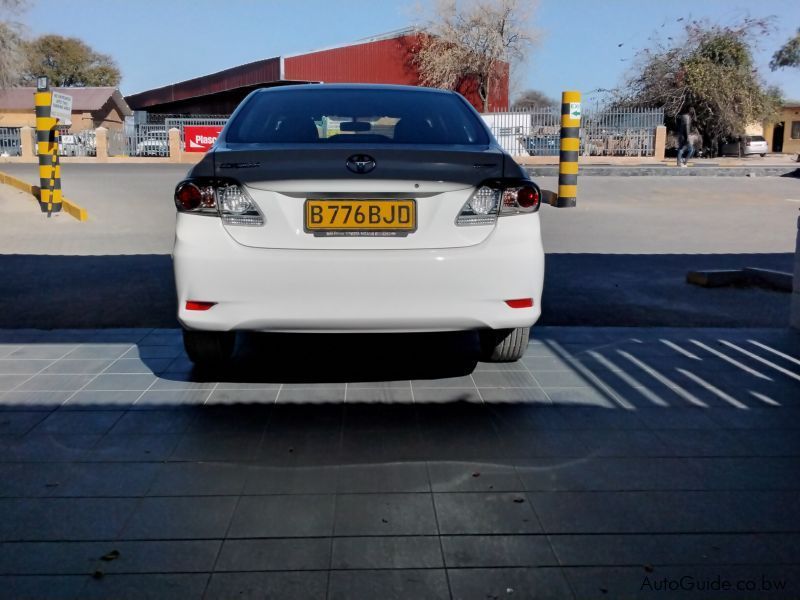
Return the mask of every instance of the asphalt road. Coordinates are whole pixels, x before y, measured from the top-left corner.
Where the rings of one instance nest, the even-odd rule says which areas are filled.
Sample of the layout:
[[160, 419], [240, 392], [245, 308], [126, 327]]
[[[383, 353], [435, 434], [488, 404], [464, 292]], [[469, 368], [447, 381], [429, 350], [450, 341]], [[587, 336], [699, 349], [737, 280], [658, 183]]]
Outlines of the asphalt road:
[[[789, 295], [761, 289], [700, 289], [684, 283], [687, 270], [755, 266], [791, 271], [800, 196], [800, 182], [790, 178], [755, 178], [585, 177], [580, 180], [578, 209], [541, 209], [547, 267], [542, 324], [608, 326], [783, 326], [788, 322]], [[186, 165], [105, 165], [67, 164], [62, 168], [65, 195], [88, 209], [91, 221], [81, 224], [65, 215], [47, 221], [22, 195], [6, 189], [0, 195], [0, 281], [0, 327], [78, 328], [87, 327], [175, 326], [170, 252], [175, 218], [170, 191], [187, 170]], [[34, 183], [38, 177], [35, 165], [2, 164], [1, 170]], [[543, 177], [542, 187], [553, 189], [556, 181]]]

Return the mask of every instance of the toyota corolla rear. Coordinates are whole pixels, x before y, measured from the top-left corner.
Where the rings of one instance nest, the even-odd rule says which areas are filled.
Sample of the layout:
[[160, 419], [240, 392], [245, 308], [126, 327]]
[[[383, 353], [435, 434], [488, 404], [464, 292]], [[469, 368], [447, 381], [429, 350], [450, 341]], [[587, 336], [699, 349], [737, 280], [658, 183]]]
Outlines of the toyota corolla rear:
[[175, 200], [178, 211], [174, 260], [180, 322], [184, 326], [187, 351], [196, 362], [223, 361], [232, 349], [232, 332], [241, 330], [295, 332], [401, 332], [478, 330], [489, 359], [515, 360], [527, 344], [527, 331], [540, 315], [544, 260], [538, 221], [539, 189], [494, 140], [479, 115], [460, 95], [451, 92], [396, 86], [312, 85], [259, 90], [247, 97], [232, 116], [215, 146], [176, 188]]

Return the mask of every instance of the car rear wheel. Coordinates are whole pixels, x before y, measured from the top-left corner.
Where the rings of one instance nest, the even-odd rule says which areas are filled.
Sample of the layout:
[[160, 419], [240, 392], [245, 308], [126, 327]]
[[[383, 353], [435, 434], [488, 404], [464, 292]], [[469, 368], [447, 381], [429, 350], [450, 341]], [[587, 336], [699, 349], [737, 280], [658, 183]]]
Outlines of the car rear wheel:
[[520, 328], [496, 330], [485, 330], [479, 332], [482, 360], [486, 362], [513, 362], [522, 357], [527, 347], [530, 333], [530, 326]]
[[235, 332], [197, 331], [183, 330], [184, 347], [191, 361], [200, 367], [217, 367], [225, 364], [232, 356], [236, 336]]

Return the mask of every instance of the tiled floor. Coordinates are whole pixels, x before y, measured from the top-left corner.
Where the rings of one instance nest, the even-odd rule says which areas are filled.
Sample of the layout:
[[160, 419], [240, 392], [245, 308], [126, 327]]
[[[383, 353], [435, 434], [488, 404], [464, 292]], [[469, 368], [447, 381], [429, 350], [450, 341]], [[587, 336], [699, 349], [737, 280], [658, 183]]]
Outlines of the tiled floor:
[[[1, 331], [0, 342], [0, 598], [72, 599], [389, 598], [798, 598], [800, 590], [800, 335], [784, 330], [538, 328], [522, 362], [500, 365], [476, 363], [471, 336], [251, 336], [243, 340], [233, 367], [215, 374], [194, 373], [182, 350], [179, 332], [170, 330]], [[715, 582], [734, 586], [727, 592], [708, 592]]]

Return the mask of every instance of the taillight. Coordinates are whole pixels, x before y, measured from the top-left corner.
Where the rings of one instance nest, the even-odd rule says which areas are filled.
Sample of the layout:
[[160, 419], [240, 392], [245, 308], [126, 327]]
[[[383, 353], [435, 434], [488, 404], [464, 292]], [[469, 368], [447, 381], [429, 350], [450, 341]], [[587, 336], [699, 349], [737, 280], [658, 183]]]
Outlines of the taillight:
[[513, 179], [500, 179], [486, 181], [479, 186], [462, 208], [456, 219], [456, 224], [461, 226], [474, 225], [490, 225], [495, 223], [498, 216], [504, 216], [531, 213], [539, 209], [540, 202], [540, 191], [536, 184], [527, 180]]
[[263, 225], [265, 220], [259, 209], [240, 184], [234, 180], [221, 178], [205, 178], [199, 177], [185, 180], [179, 183], [176, 187], [174, 199], [178, 212], [221, 217], [224, 223], [228, 225], [259, 226]]

